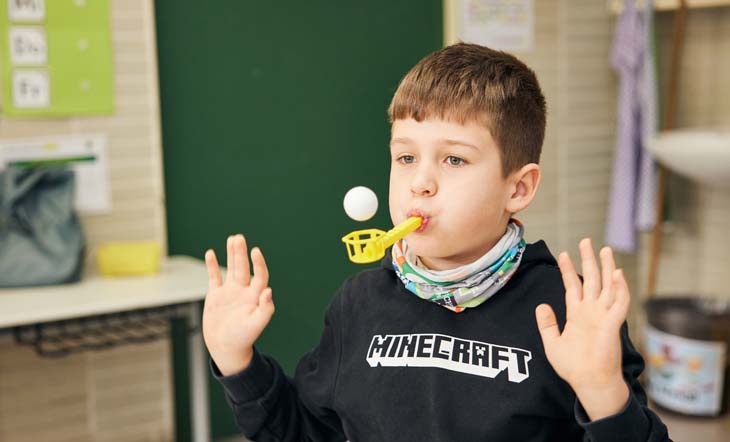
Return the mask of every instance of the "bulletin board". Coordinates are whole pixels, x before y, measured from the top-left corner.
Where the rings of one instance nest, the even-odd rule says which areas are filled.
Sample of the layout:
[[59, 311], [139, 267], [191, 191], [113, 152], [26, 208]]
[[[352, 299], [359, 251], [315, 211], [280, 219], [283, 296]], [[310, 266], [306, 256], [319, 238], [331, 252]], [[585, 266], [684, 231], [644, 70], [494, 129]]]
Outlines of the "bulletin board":
[[110, 25], [109, 0], [0, 0], [0, 31], [2, 40], [0, 44], [3, 114], [9, 116], [66, 116], [100, 114], [109, 114], [113, 112], [113, 70]]

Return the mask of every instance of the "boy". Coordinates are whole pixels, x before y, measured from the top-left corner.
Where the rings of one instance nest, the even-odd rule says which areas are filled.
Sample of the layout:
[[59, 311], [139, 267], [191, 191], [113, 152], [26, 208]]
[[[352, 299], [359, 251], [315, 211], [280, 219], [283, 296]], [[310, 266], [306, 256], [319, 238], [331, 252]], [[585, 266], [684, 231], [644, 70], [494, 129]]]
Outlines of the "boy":
[[266, 264], [259, 248], [251, 250], [254, 275], [250, 275], [245, 241], [242, 235], [227, 238], [228, 274], [224, 284], [213, 251], [206, 252], [210, 286], [203, 315], [204, 336], [218, 376], [244, 435], [256, 441], [487, 441], [669, 441], [665, 425], [647, 408], [645, 394], [637, 380], [644, 362], [629, 341], [625, 322], [630, 296], [622, 271], [616, 270], [610, 248], [600, 250], [600, 271], [589, 239], [580, 242], [583, 283], [566, 253], [560, 254], [557, 263], [543, 242], [525, 245], [522, 225], [512, 217], [531, 203], [540, 182], [539, 158], [545, 129], [545, 101], [533, 72], [512, 55], [463, 42], [443, 49], [423, 58], [401, 81], [388, 111], [392, 125], [389, 206], [394, 225], [413, 215], [422, 217], [422, 227], [393, 246], [378, 269], [364, 271], [347, 280], [330, 303], [320, 344], [300, 361], [293, 380], [287, 378], [277, 363], [252, 347], [274, 312]]

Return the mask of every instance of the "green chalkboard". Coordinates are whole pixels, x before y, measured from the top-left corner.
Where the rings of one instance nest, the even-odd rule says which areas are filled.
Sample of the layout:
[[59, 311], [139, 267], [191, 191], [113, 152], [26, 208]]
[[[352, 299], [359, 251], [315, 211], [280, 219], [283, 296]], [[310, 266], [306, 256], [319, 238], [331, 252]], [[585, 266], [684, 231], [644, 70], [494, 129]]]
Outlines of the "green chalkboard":
[[[442, 46], [442, 1], [373, 0], [365, 2], [306, 1], [250, 2], [232, 0], [209, 2], [156, 0], [156, 9], [169, 253], [201, 256], [211, 246], [224, 261], [226, 235], [243, 231], [251, 245], [259, 245], [267, 258], [277, 312], [257, 346], [277, 359], [290, 374], [303, 353], [316, 345], [321, 332], [324, 310], [335, 290], [347, 276], [365, 268], [349, 263], [341, 237], [349, 231], [367, 227], [391, 228], [387, 206], [389, 168], [387, 106], [400, 78], [418, 59]], [[380, 197], [378, 216], [366, 223], [351, 221], [341, 206], [345, 192], [357, 184], [371, 187]], [[234, 432], [233, 421], [217, 385], [211, 383], [213, 436]]]

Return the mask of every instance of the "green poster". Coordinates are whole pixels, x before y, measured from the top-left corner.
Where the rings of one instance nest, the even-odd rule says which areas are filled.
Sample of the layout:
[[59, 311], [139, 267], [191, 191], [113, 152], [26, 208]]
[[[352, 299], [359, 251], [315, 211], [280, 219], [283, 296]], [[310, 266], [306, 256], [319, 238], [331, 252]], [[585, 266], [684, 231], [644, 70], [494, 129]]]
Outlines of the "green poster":
[[68, 116], [113, 113], [113, 70], [111, 44], [109, 0], [0, 0], [0, 53], [3, 113], [9, 116]]

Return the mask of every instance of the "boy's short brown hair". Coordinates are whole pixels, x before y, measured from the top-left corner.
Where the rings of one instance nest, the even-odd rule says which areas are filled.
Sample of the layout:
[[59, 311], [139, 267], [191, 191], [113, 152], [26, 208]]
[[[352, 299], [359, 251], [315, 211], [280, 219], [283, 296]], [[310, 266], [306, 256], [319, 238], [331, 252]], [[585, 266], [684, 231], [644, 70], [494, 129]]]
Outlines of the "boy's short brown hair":
[[486, 125], [500, 150], [503, 177], [526, 164], [539, 162], [546, 124], [546, 107], [545, 100], [534, 72], [519, 60], [510, 54], [474, 44], [459, 43], [444, 48], [425, 57], [412, 68], [401, 81], [388, 109], [390, 122], [400, 119], [412, 118], [419, 122], [432, 117], [461, 123], [476, 122]]

